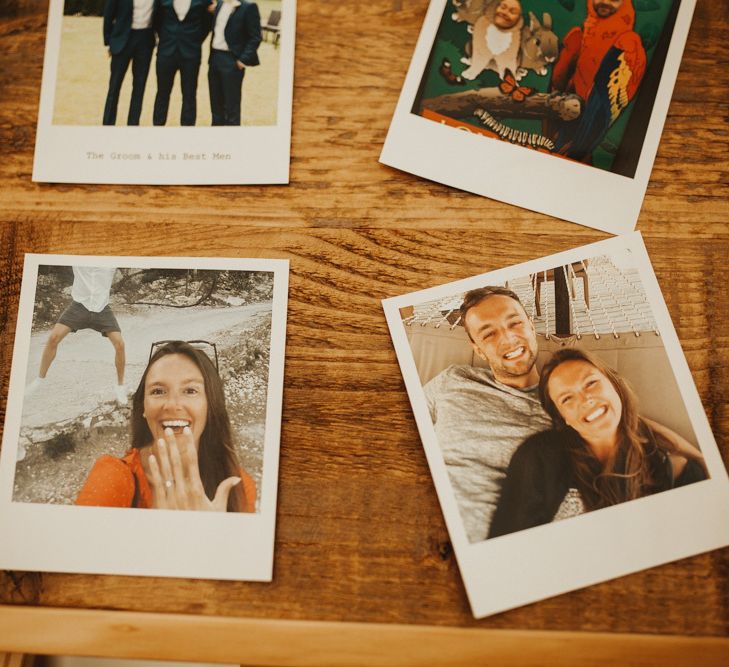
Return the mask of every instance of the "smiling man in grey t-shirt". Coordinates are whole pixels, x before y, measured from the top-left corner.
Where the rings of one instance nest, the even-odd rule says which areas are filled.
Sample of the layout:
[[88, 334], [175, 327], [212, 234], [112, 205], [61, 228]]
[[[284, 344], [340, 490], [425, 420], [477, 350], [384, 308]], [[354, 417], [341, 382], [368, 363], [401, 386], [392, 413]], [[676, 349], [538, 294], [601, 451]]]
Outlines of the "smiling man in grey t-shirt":
[[537, 345], [536, 332], [516, 294], [502, 287], [485, 287], [468, 292], [461, 307], [461, 317], [475, 354], [488, 364], [490, 368], [478, 368], [466, 365], [452, 365], [428, 382], [424, 388], [434, 426], [469, 541], [475, 542], [487, 539], [490, 522], [497, 504], [508, 465], [515, 450], [528, 436], [551, 427], [551, 422], [541, 406], [538, 396], [539, 373], [536, 367]]

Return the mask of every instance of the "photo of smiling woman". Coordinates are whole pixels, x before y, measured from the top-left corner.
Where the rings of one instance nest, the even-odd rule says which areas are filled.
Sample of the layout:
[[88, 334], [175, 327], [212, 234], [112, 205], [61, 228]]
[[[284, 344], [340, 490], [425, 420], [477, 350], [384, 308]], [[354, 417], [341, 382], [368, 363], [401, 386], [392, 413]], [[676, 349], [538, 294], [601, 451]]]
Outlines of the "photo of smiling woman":
[[489, 534], [490, 538], [548, 523], [707, 479], [700, 452], [687, 443], [683, 443], [679, 455], [674, 440], [680, 436], [660, 425], [640, 416], [636, 397], [622, 377], [598, 358], [578, 348], [566, 348], [556, 352], [542, 369], [539, 384], [539, 400], [552, 421], [553, 428], [530, 436], [516, 451], [511, 460]]
[[254, 480], [239, 464], [232, 442], [232, 431], [221, 380], [213, 362], [205, 352], [184, 341], [166, 341], [152, 346], [151, 357], [133, 397], [131, 421], [132, 447], [123, 458], [105, 455], [97, 460], [76, 500], [79, 505], [209, 511], [255, 512], [256, 488]]

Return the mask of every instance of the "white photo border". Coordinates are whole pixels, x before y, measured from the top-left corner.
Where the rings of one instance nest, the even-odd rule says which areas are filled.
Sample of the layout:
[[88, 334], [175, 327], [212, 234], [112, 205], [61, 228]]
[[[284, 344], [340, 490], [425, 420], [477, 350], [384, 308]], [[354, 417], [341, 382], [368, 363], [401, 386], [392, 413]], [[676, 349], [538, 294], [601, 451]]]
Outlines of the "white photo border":
[[[474, 616], [479, 618], [661, 564], [729, 545], [729, 480], [639, 231], [474, 277], [384, 300], [383, 307], [435, 486]], [[632, 252], [689, 417], [711, 476], [705, 481], [561, 521], [472, 544], [468, 542], [402, 320], [399, 309], [491, 284], [501, 284], [505, 281], [598, 255], [606, 255], [628, 249]]]
[[[289, 267], [289, 260], [180, 257], [138, 257], [26, 254], [23, 274], [0, 462], [0, 533], [3, 537], [3, 546], [0, 550], [0, 569], [58, 572], [262, 581], [272, 581], [279, 456]], [[171, 268], [271, 272], [273, 276], [271, 339], [263, 460], [260, 511], [254, 514], [160, 510], [152, 511], [131, 511], [127, 508], [82, 507], [14, 502], [12, 496], [38, 270], [39, 265], [71, 265], [146, 268]]]
[[[32, 180], [36, 182], [169, 185], [264, 184], [287, 184], [289, 180], [296, 14], [296, 0], [282, 0], [282, 9], [277, 114], [277, 123], [271, 126], [211, 127], [150, 127], [53, 125], [53, 115], [61, 40], [64, 0], [50, 0]], [[182, 159], [184, 153], [191, 155], [206, 154], [206, 160]], [[141, 159], [111, 158], [113, 154], [119, 156], [140, 154]], [[89, 153], [104, 154], [102, 159], [88, 159]], [[160, 159], [161, 155], [176, 155], [177, 159]], [[211, 159], [214, 154], [231, 158]]]
[[696, 0], [682, 0], [674, 28], [637, 168], [633, 178], [627, 177], [479, 135], [458, 130], [411, 113], [445, 7], [450, 0], [431, 0], [380, 157], [380, 163], [453, 187], [614, 234], [628, 233], [635, 228], [652, 169], [693, 14]]

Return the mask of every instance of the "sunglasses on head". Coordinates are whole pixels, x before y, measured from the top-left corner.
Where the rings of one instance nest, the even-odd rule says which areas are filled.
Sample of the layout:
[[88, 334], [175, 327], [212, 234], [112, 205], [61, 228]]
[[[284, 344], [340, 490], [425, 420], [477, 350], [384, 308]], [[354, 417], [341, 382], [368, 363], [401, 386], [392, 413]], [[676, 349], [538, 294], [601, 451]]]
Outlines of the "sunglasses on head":
[[201, 351], [206, 354], [210, 360], [214, 362], [216, 370], [219, 371], [219, 362], [216, 344], [205, 340], [191, 340], [187, 341], [173, 340], [161, 340], [152, 343], [149, 356], [148, 363], [149, 364], [156, 349], [160, 348], [168, 344], [183, 342], [197, 350]]

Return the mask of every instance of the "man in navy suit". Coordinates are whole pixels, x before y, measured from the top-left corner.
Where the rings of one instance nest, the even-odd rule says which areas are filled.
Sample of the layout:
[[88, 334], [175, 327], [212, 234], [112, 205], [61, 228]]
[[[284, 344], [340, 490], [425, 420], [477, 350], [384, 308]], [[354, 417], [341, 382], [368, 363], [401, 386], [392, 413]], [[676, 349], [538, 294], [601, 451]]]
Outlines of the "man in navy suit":
[[246, 67], [259, 65], [257, 50], [262, 39], [259, 9], [256, 4], [245, 0], [217, 0], [214, 16], [208, 74], [209, 91], [213, 126], [239, 126], [241, 122], [241, 90]]
[[154, 106], [153, 119], [154, 125], [166, 125], [169, 105], [175, 74], [179, 71], [180, 75], [182, 95], [181, 126], [194, 126], [196, 119], [196, 101], [198, 76], [201, 60], [201, 46], [210, 30], [212, 21], [212, 12], [215, 8], [213, 0], [157, 0], [156, 22], [155, 26], [159, 37], [156, 65], [157, 83], [157, 93]]
[[103, 118], [103, 125], [115, 125], [120, 91], [129, 64], [132, 63], [132, 92], [127, 122], [130, 126], [139, 124], [144, 92], [155, 42], [153, 26], [154, 11], [156, 0], [106, 0], [104, 8], [103, 25], [103, 36], [105, 45], [111, 58], [111, 71]]

